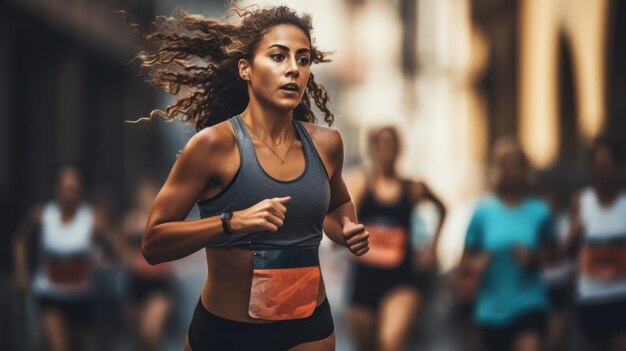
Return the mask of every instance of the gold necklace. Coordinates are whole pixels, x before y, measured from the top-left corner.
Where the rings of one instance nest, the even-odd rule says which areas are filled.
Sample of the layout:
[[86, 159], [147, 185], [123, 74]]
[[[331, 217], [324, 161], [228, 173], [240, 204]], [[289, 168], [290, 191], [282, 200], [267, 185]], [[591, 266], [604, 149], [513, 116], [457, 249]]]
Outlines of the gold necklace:
[[284, 164], [286, 160], [288, 154], [292, 146], [294, 139], [294, 132], [292, 132], [292, 135], [290, 143], [287, 151], [284, 157], [282, 158], [258, 135], [250, 125], [248, 125], [246, 121], [242, 118], [241, 119], [247, 127], [254, 135], [254, 136], [264, 144], [281, 162], [281, 164]]

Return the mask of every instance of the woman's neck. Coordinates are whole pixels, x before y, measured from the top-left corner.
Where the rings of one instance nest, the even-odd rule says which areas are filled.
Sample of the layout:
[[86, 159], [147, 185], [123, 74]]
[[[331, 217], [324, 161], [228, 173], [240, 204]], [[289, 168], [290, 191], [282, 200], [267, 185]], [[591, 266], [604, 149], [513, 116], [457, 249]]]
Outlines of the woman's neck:
[[71, 221], [74, 216], [75, 215], [79, 205], [78, 203], [72, 203], [70, 204], [59, 201], [58, 204], [62, 222], [65, 223]]
[[375, 163], [372, 167], [371, 172], [374, 179], [393, 179], [397, 178], [397, 173], [396, 175], [395, 167], [387, 167], [380, 165], [376, 165]]
[[607, 206], [612, 204], [615, 200], [619, 194], [619, 186], [616, 182], [608, 184], [610, 183], [599, 185], [597, 184], [593, 187], [596, 193], [599, 201], [603, 206]]
[[528, 190], [522, 187], [517, 188], [506, 188], [496, 189], [496, 194], [501, 200], [505, 204], [510, 206], [514, 206], [520, 203], [525, 199], [528, 194]]
[[241, 116], [250, 129], [251, 127], [255, 134], [266, 141], [270, 141], [275, 144], [280, 144], [291, 139], [293, 135], [292, 123], [293, 115], [293, 111], [278, 110], [266, 108], [257, 104], [249, 104], [245, 110], [241, 114]]

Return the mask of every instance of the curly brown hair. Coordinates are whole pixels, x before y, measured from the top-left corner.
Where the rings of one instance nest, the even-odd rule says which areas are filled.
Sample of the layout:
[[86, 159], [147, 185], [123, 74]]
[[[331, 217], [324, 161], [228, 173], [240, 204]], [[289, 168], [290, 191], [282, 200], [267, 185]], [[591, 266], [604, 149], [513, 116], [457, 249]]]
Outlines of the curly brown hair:
[[[197, 131], [216, 124], [242, 112], [248, 104], [249, 100], [246, 82], [239, 76], [238, 63], [240, 59], [251, 60], [256, 47], [263, 37], [272, 27], [282, 24], [292, 24], [301, 29], [311, 42], [311, 64], [330, 62], [329, 53], [318, 50], [311, 40], [312, 21], [308, 14], [298, 15], [296, 11], [284, 6], [261, 8], [255, 5], [243, 8], [233, 3], [224, 20], [211, 19], [198, 15], [191, 15], [180, 8], [173, 17], [159, 16], [153, 23], [154, 31], [145, 35], [140, 26], [129, 21], [126, 15], [126, 21], [144, 40], [152, 45], [152, 49], [141, 50], [135, 58], [141, 60], [140, 71], [148, 70], [147, 82], [162, 89], [176, 97], [176, 102], [167, 106], [165, 110], [156, 109], [150, 112], [150, 118], [160, 115], [167, 120], [179, 119], [194, 126]], [[294, 118], [302, 121], [316, 123], [317, 119], [312, 110], [311, 99], [320, 111], [324, 113], [324, 121], [330, 126], [334, 120], [334, 116], [327, 107], [330, 98], [322, 84], [317, 84], [311, 72], [302, 100], [294, 110]], [[241, 18], [238, 24], [226, 23], [231, 14], [235, 14]]]

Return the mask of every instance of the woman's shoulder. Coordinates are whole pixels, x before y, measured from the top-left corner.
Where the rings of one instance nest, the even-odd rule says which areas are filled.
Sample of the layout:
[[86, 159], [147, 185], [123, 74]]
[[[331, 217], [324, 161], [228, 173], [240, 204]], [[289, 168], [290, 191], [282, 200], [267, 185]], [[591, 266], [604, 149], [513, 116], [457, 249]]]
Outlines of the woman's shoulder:
[[542, 198], [536, 195], [531, 195], [526, 198], [526, 206], [527, 206], [532, 210], [537, 212], [542, 215], [548, 215], [552, 212], [551, 211], [549, 204]]
[[222, 152], [230, 150], [236, 146], [236, 138], [230, 122], [227, 120], [203, 129], [190, 138], [185, 147], [184, 151], [190, 151], [202, 153], [207, 153]]
[[343, 141], [338, 130], [332, 128], [305, 122], [301, 122], [311, 140], [327, 171], [329, 177], [333, 176], [337, 170], [341, 171], [343, 163], [343, 157], [344, 153], [343, 146]]
[[[22, 219], [21, 228], [31, 228], [33, 227], [38, 228], [44, 223], [44, 219], [46, 212], [50, 213], [53, 212], [48, 209], [53, 201], [49, 201], [42, 203], [38, 203], [31, 207]], [[18, 229], [18, 233], [24, 232], [20, 229]], [[50, 217], [50, 214], [47, 216]]]
[[311, 138], [331, 138], [340, 139], [341, 137], [340, 133], [337, 129], [330, 127], [308, 122], [300, 121], [300, 123], [304, 126]]
[[501, 205], [501, 203], [498, 197], [495, 193], [489, 192], [481, 195], [476, 199], [474, 205], [474, 209], [475, 213], [481, 213], [495, 211], [499, 209]]
[[332, 156], [333, 155], [338, 156], [335, 154], [339, 153], [343, 154], [343, 140], [339, 131], [336, 129], [312, 123], [305, 122], [301, 122], [313, 142], [320, 152], [321, 151], [327, 153]]
[[235, 159], [238, 159], [237, 154], [237, 142], [232, 128], [228, 122], [222, 122], [213, 126], [205, 128], [198, 132], [190, 138], [179, 154], [176, 161], [176, 166], [177, 174], [184, 175], [198, 179], [201, 177], [212, 177], [228, 169]]

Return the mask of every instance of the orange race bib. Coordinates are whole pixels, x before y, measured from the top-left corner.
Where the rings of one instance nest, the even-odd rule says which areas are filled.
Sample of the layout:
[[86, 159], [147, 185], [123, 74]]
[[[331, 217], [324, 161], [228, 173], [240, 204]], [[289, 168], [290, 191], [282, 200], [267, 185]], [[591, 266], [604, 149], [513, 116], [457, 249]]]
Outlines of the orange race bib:
[[622, 277], [626, 277], [626, 241], [622, 240], [614, 242], [587, 242], [581, 251], [579, 263], [580, 270], [584, 275], [602, 280], [611, 280]]
[[321, 278], [317, 248], [310, 248], [306, 249], [268, 250], [253, 250], [253, 274], [248, 313], [252, 318], [271, 320], [289, 320], [309, 317], [315, 311]]
[[369, 251], [365, 254], [356, 258], [360, 263], [379, 268], [394, 268], [400, 265], [404, 260], [406, 255], [408, 234], [404, 227], [385, 224], [370, 223], [365, 225], [366, 230], [370, 233], [369, 244]]
[[87, 284], [88, 282], [92, 267], [92, 263], [90, 259], [81, 255], [80, 257], [68, 258], [51, 258], [46, 261], [45, 268], [48, 279], [52, 282], [57, 284], [66, 285], [82, 286]]

